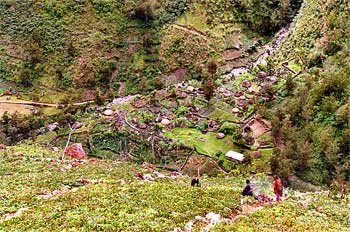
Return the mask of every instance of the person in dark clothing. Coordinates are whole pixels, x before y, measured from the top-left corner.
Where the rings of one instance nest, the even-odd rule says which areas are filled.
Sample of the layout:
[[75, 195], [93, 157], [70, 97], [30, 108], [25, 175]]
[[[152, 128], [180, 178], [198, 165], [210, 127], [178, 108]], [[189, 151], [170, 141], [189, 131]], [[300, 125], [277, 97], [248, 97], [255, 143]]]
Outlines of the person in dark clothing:
[[250, 184], [250, 180], [247, 179], [246, 181], [246, 185], [242, 192], [240, 193], [244, 196], [253, 196], [253, 189]]
[[200, 185], [199, 178], [193, 178], [191, 181], [191, 186], [195, 186], [200, 187]]

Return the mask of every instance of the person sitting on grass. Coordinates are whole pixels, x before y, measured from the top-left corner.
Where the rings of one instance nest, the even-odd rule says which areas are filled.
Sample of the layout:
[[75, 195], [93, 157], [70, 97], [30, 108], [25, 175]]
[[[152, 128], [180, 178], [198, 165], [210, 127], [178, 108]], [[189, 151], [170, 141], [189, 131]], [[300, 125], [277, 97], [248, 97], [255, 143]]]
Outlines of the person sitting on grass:
[[242, 192], [241, 191], [241, 195], [246, 196], [252, 196], [253, 198], [253, 189], [251, 185], [250, 186], [250, 181], [248, 178], [246, 181], [246, 185]]

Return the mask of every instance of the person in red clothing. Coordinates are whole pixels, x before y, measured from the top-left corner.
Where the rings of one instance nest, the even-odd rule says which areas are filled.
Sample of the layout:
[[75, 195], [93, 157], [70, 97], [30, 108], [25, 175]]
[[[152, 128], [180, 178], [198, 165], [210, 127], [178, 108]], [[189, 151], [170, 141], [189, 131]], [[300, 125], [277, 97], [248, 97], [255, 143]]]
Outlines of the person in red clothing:
[[274, 192], [276, 196], [276, 201], [280, 201], [283, 194], [283, 189], [282, 180], [276, 175], [275, 174], [273, 184]]

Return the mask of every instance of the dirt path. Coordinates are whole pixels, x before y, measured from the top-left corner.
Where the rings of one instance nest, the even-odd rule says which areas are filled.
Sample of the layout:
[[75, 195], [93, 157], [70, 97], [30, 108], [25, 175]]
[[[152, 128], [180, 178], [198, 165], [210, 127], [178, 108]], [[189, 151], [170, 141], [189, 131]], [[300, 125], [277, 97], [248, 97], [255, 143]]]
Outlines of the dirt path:
[[[22, 105], [32, 106], [47, 107], [53, 107], [57, 108], [61, 106], [62, 106], [62, 104], [54, 103], [49, 103], [37, 102], [22, 100], [0, 100], [0, 104], [5, 104]], [[72, 103], [73, 106], [78, 106], [93, 103], [95, 102], [91, 100], [91, 101], [80, 102], [76, 103]]]
[[188, 32], [193, 35], [198, 36], [202, 38], [207, 41], [208, 41], [208, 39], [206, 35], [202, 32], [191, 27], [186, 26], [177, 24], [175, 24], [171, 25], [171, 26], [180, 30], [182, 30]]

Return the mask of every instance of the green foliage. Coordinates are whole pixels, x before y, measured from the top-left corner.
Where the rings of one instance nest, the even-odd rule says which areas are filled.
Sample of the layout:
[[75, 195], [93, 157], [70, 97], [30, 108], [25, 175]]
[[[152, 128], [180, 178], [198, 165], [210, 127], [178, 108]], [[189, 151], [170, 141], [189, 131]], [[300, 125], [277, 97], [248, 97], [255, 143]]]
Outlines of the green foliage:
[[[348, 142], [344, 142], [344, 133], [348, 133], [349, 122], [346, 118], [349, 112], [348, 101], [350, 97], [349, 78], [350, 74], [349, 63], [349, 52], [348, 45], [350, 41], [350, 36], [343, 31], [350, 21], [350, 17], [343, 14], [335, 15], [335, 12], [342, 12], [346, 9], [350, 9], [348, 4], [340, 1], [328, 5], [321, 1], [306, 1], [302, 10], [302, 14], [298, 17], [291, 35], [282, 46], [280, 51], [283, 55], [292, 47], [300, 52], [288, 55], [298, 60], [310, 71], [302, 75], [299, 83], [295, 82], [295, 87], [290, 89], [290, 96], [283, 101], [282, 107], [278, 107], [274, 119], [274, 128], [275, 137], [280, 138], [285, 146], [276, 152], [272, 160], [273, 170], [283, 176], [287, 176], [294, 173], [309, 181], [318, 184], [330, 183], [341, 173], [346, 173], [350, 152]], [[318, 48], [322, 48], [315, 63], [314, 53]], [[322, 34], [317, 31], [322, 29]], [[279, 53], [276, 58], [281, 58]]]
[[195, 129], [179, 128], [174, 129], [166, 132], [165, 135], [168, 138], [174, 139], [175, 141], [185, 145], [187, 148], [195, 149], [198, 153], [215, 157], [217, 155], [222, 154], [226, 154], [229, 150], [233, 150], [244, 153], [245, 151], [244, 149], [234, 144], [234, 142], [231, 137], [227, 136], [223, 139], [216, 139], [216, 133], [211, 133], [203, 134], [199, 131]]
[[240, 217], [232, 224], [228, 226], [220, 226], [212, 231], [240, 231], [249, 228], [253, 228], [248, 231], [330, 231], [346, 231], [348, 226], [348, 209], [343, 206], [347, 200], [333, 200], [328, 197], [326, 193], [322, 193], [317, 195], [312, 193], [304, 194], [297, 193], [286, 201], [275, 205], [271, 205], [264, 208], [253, 213], [248, 217]]
[[[202, 188], [194, 188], [189, 185], [190, 181], [188, 177], [158, 179], [153, 182], [144, 182], [133, 176], [137, 172], [150, 175], [149, 171], [145, 170], [134, 164], [99, 160], [93, 160], [72, 168], [66, 168], [75, 162], [69, 159], [64, 162], [54, 162], [60, 154], [37, 146], [17, 146], [0, 152], [0, 159], [2, 163], [0, 170], [0, 176], [7, 176], [2, 179], [0, 191], [0, 215], [4, 216], [7, 212], [15, 212], [21, 208], [29, 208], [19, 217], [0, 222], [0, 230], [46, 230], [50, 231], [61, 230], [62, 226], [71, 230], [96, 230], [113, 231], [117, 230], [130, 231], [168, 231], [178, 227], [183, 227], [187, 221], [191, 220], [197, 215], [204, 215], [209, 212], [219, 213], [225, 217], [229, 217], [230, 213], [239, 209], [240, 188], [232, 188], [235, 183], [241, 184], [240, 179], [201, 178]], [[170, 173], [163, 172], [168, 176]]]

